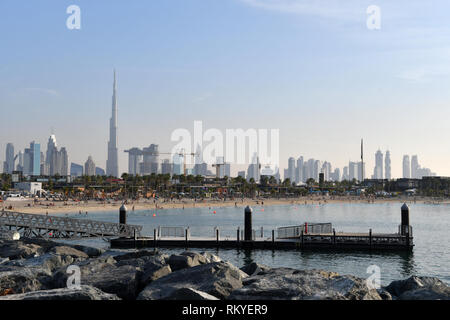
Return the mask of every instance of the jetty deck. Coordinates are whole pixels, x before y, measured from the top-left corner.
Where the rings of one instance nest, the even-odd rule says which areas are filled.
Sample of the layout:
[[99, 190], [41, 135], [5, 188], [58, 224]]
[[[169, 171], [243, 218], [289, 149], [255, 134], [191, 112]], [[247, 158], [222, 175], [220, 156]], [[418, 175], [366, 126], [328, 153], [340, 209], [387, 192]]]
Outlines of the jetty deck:
[[286, 239], [281, 239], [273, 237], [257, 238], [247, 241], [241, 240], [237, 237], [165, 237], [148, 237], [126, 238], [117, 238], [110, 241], [111, 247], [116, 248], [141, 248], [145, 247], [164, 248], [240, 248], [277, 250], [280, 249], [292, 249], [296, 250], [309, 249], [348, 249], [375, 250], [379, 249], [386, 250], [410, 250], [414, 247], [412, 235], [408, 238], [399, 234], [373, 234], [369, 233], [335, 233], [313, 234], [304, 234], [300, 236]]

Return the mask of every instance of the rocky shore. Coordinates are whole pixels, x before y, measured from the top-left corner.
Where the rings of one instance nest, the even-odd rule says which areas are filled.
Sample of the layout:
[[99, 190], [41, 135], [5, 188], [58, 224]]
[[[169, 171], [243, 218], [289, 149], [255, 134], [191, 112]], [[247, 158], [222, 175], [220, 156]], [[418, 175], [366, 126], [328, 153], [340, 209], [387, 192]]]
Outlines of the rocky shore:
[[[123, 253], [110, 250], [104, 250], [78, 245], [70, 245], [38, 239], [24, 239], [19, 241], [7, 240], [0, 240], [0, 300], [167, 300], [320, 300], [324, 299], [349, 300], [450, 300], [450, 287], [438, 279], [431, 277], [413, 277], [403, 280], [394, 281], [387, 286], [377, 290], [368, 287], [365, 279], [321, 270], [297, 270], [289, 268], [272, 268], [254, 263], [240, 269], [217, 256], [210, 253], [185, 252], [171, 256], [152, 250], [143, 250]], [[68, 278], [72, 276], [68, 269], [70, 265], [80, 267], [80, 288], [67, 287]]]

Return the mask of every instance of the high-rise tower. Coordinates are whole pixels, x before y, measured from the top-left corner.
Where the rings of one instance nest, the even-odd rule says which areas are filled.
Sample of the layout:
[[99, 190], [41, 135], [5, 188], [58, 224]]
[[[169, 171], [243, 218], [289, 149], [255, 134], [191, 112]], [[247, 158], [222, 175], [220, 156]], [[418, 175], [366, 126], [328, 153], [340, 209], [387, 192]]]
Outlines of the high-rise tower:
[[113, 97], [112, 95], [112, 115], [110, 121], [110, 135], [108, 145], [108, 156], [106, 164], [106, 173], [108, 176], [119, 177], [118, 162], [117, 135], [117, 102], [116, 89], [117, 91], [116, 73], [114, 69]]
[[392, 178], [391, 173], [391, 166], [390, 151], [386, 151], [385, 160], [385, 178], [389, 180]]
[[404, 155], [403, 160], [403, 178], [411, 178], [410, 160], [410, 159], [408, 155]]

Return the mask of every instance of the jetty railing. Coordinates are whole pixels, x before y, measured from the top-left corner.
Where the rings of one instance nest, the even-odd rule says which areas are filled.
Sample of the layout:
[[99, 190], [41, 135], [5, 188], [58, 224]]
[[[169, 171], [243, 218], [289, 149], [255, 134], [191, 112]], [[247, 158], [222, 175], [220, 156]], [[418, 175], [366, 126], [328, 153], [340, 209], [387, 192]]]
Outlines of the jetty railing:
[[185, 233], [188, 228], [176, 226], [159, 226], [158, 229], [158, 236], [161, 237], [185, 237]]
[[21, 233], [21, 237], [34, 237], [57, 238], [71, 239], [78, 238], [107, 237], [131, 237], [140, 236], [142, 228], [142, 226], [107, 222], [82, 219], [34, 214], [29, 214], [2, 210], [0, 213], [0, 225], [9, 230], [14, 230]]
[[281, 227], [277, 228], [277, 238], [282, 239], [297, 238], [301, 236], [302, 232], [305, 234], [331, 234], [333, 231], [331, 223], [306, 223], [299, 226], [295, 226]]

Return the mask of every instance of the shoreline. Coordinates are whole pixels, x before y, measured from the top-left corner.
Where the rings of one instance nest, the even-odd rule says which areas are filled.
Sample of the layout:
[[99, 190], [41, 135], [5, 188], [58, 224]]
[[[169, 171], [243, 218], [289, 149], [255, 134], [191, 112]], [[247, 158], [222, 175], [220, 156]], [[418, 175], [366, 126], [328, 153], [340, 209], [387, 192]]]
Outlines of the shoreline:
[[[167, 201], [163, 200], [146, 200], [132, 201], [128, 200], [125, 204], [129, 211], [150, 210], [162, 210], [188, 208], [199, 208], [208, 207], [212, 208], [227, 207], [264, 206], [289, 205], [313, 205], [336, 204], [376, 204], [399, 203], [432, 204], [434, 205], [439, 204], [450, 205], [450, 200], [438, 201], [431, 198], [394, 198], [372, 199], [353, 197], [314, 197], [285, 198], [279, 199], [241, 199], [222, 201], [224, 200], [203, 200], [195, 201], [191, 199]], [[112, 201], [105, 203], [91, 200], [87, 201], [39, 201], [39, 204], [34, 204], [32, 200], [22, 200], [18, 201], [10, 201], [2, 202], [2, 209], [7, 210], [35, 214], [61, 214], [95, 212], [103, 212], [119, 210], [123, 201]]]

